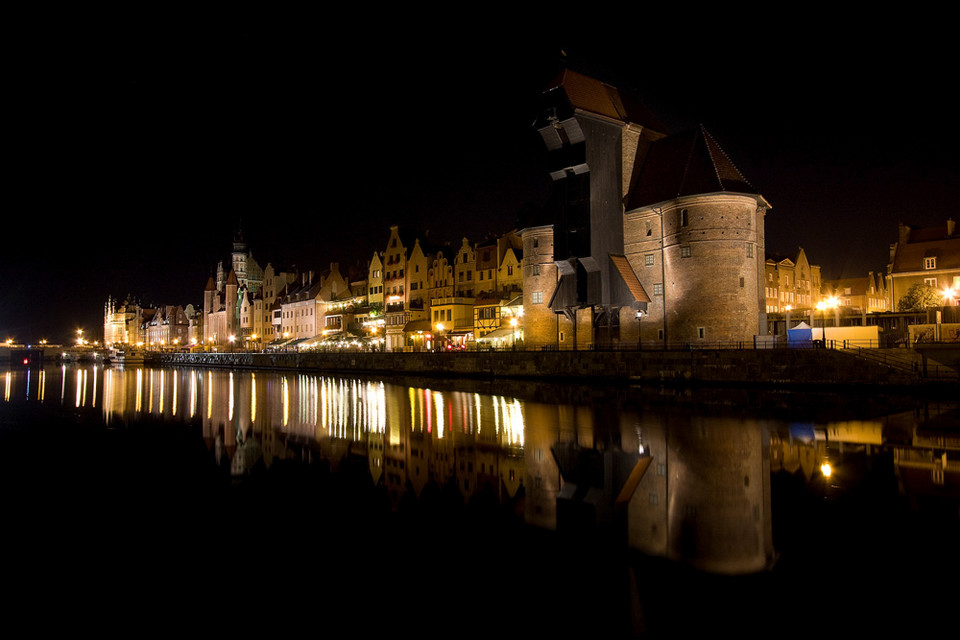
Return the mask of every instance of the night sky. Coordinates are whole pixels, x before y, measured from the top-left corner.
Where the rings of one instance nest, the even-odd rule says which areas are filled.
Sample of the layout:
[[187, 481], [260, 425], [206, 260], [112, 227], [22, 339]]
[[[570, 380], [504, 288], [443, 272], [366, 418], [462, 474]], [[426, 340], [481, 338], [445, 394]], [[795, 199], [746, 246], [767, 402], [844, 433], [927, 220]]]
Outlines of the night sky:
[[334, 261], [350, 264], [384, 248], [391, 223], [424, 227], [437, 239], [479, 238], [514, 227], [519, 214], [543, 201], [549, 190], [544, 151], [533, 128], [539, 94], [562, 62], [637, 94], [676, 129], [703, 124], [773, 207], [767, 216], [767, 250], [792, 256], [801, 245], [829, 279], [883, 271], [898, 221], [929, 227], [957, 216], [958, 147], [955, 55], [938, 25], [901, 17], [884, 24], [857, 19], [825, 26], [815, 19], [761, 25], [673, 22], [667, 17], [629, 30], [578, 24], [580, 33], [537, 30], [534, 22], [497, 15], [456, 22], [440, 37], [441, 28], [390, 29], [392, 15], [377, 23], [246, 20], [133, 20], [119, 29], [87, 16], [82, 25], [31, 23], [18, 30], [5, 91], [7, 172], [0, 260], [0, 339], [68, 341], [78, 327], [100, 335], [104, 300], [133, 293], [145, 304], [201, 304], [203, 287], [219, 261], [229, 259], [233, 232], [241, 226], [256, 260], [322, 270]]

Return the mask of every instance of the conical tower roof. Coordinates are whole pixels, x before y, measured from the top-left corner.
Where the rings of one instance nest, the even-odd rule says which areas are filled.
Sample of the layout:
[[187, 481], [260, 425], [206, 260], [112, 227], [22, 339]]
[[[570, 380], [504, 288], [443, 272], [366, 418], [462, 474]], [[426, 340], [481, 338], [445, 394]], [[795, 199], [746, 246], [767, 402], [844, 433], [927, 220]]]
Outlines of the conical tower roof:
[[753, 187], [706, 129], [702, 126], [664, 138], [653, 143], [643, 162], [636, 166], [630, 190], [625, 200], [625, 210], [631, 210], [684, 196], [721, 192], [745, 193], [760, 196], [759, 192]]

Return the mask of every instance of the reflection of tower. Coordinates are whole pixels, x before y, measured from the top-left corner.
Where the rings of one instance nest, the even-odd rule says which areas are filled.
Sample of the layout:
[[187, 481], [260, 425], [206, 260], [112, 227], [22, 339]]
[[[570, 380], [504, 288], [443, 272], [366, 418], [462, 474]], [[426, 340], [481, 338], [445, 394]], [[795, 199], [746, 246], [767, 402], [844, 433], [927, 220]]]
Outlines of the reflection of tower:
[[[671, 423], [666, 438], [666, 493], [662, 498], [666, 508], [666, 555], [706, 571], [729, 574], [757, 572], [770, 568], [774, 556], [770, 507], [770, 475], [767, 431], [763, 425], [716, 417], [692, 417], [687, 421]], [[643, 532], [631, 532], [631, 542], [636, 541]], [[642, 499], [646, 493], [641, 483], [637, 498]]]
[[556, 502], [560, 487], [559, 469], [550, 451], [557, 439], [558, 406], [531, 402], [527, 402], [524, 406], [525, 441], [524, 448], [525, 458], [524, 483], [526, 500], [525, 511], [525, 520], [529, 524], [549, 529], [556, 528]]

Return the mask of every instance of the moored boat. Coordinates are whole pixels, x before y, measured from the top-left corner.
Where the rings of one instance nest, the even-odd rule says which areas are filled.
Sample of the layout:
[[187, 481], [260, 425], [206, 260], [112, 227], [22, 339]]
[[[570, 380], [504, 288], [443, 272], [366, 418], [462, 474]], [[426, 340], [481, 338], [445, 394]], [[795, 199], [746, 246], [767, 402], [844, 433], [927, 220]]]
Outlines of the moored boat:
[[144, 364], [144, 355], [142, 351], [130, 349], [112, 349], [110, 357], [111, 362], [117, 364]]

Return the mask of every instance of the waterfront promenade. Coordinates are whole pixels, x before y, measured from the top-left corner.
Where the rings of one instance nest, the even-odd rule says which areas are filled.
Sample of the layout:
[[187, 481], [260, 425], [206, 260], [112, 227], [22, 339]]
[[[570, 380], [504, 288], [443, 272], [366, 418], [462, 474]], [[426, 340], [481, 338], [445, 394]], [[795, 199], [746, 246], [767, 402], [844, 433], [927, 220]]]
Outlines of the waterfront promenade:
[[151, 360], [157, 364], [178, 366], [300, 370], [317, 372], [401, 376], [424, 376], [522, 379], [567, 382], [637, 383], [828, 387], [847, 386], [957, 388], [956, 374], [933, 378], [924, 375], [918, 363], [901, 353], [890, 355], [881, 350], [831, 349], [719, 349], [624, 351], [491, 351], [440, 353], [426, 352], [305, 351], [301, 352], [169, 353], [155, 354]]

